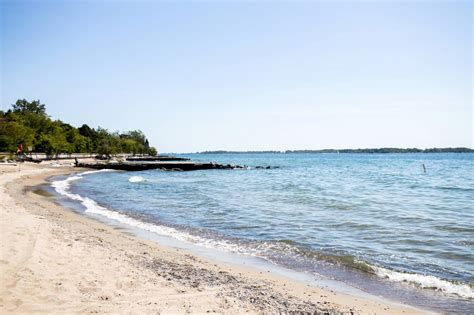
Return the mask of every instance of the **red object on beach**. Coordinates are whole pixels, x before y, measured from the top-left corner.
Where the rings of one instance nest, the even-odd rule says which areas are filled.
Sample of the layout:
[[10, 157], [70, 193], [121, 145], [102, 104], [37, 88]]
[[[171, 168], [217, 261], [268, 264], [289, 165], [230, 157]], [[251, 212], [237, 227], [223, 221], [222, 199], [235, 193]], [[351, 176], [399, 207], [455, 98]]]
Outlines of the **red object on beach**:
[[24, 152], [23, 151], [23, 145], [20, 143], [18, 146], [17, 150], [17, 154], [20, 153]]

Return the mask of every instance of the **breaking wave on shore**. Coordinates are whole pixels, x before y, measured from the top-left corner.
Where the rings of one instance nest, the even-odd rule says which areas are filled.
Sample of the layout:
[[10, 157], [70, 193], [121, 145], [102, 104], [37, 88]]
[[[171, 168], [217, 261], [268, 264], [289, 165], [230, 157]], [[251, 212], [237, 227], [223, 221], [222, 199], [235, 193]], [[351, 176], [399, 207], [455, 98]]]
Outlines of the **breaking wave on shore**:
[[409, 283], [423, 289], [430, 289], [452, 295], [456, 295], [465, 298], [474, 299], [474, 290], [470, 285], [462, 283], [456, 283], [438, 278], [430, 275], [423, 275], [411, 273], [400, 272], [380, 267], [373, 267], [376, 275], [382, 278], [385, 278], [393, 282], [400, 282]]

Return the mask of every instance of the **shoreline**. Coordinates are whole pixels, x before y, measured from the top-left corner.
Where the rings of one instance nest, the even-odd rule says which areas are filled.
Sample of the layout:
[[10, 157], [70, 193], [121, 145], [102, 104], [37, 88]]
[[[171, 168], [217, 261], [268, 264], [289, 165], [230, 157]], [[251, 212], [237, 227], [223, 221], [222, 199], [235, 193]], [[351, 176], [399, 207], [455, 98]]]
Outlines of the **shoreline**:
[[154, 312], [171, 313], [196, 312], [243, 313], [301, 311], [338, 313], [342, 312], [362, 314], [374, 313], [397, 314], [416, 314], [424, 312], [415, 308], [383, 300], [358, 297], [310, 286], [273, 273], [266, 273], [250, 267], [224, 263], [200, 256], [181, 249], [166, 247], [73, 212], [57, 204], [52, 198], [38, 194], [28, 188], [44, 183], [46, 177], [82, 171], [76, 168], [53, 168], [25, 163], [14, 166], [1, 166], [0, 196], [2, 200], [2, 239], [12, 240], [2, 243], [0, 266], [2, 277], [0, 308], [4, 313], [20, 313], [40, 311], [51, 312], [149, 313]]

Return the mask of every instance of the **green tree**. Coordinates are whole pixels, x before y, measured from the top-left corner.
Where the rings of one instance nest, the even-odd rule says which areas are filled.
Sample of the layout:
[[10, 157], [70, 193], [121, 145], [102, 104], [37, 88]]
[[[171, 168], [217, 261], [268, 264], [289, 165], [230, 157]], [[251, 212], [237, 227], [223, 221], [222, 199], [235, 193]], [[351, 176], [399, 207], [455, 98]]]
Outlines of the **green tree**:
[[141, 148], [141, 145], [137, 142], [135, 140], [129, 139], [125, 138], [127, 139], [121, 139], [121, 152], [126, 153], [131, 153], [135, 154], [139, 152]]
[[148, 154], [151, 156], [156, 156], [158, 152], [157, 151], [155, 147], [150, 147], [148, 151]]
[[[88, 152], [89, 144], [89, 142], [87, 138], [83, 136], [79, 133], [78, 129], [77, 129], [73, 127], [71, 128], [67, 128], [70, 130], [65, 131], [66, 139], [68, 143], [70, 143], [72, 151], [71, 153], [81, 153]], [[63, 125], [63, 129], [64, 131], [64, 127]]]
[[140, 148], [138, 153], [139, 153], [143, 154], [148, 152], [149, 147], [149, 143], [144, 133], [140, 130], [134, 130], [122, 135], [125, 137], [133, 140], [140, 144]]
[[46, 110], [45, 105], [40, 103], [40, 100], [34, 100], [31, 102], [29, 102], [25, 99], [17, 100], [15, 104], [12, 104], [13, 113], [14, 112], [28, 112], [40, 115], [42, 115], [46, 116]]
[[83, 136], [88, 138], [92, 138], [96, 136], [97, 134], [97, 133], [94, 129], [89, 127], [87, 124], [83, 124], [82, 126], [78, 128], [79, 133]]
[[33, 145], [33, 142], [35, 137], [35, 133], [32, 129], [22, 125], [20, 123], [13, 121], [2, 121], [0, 124], [0, 151], [15, 152], [19, 144], [23, 145], [25, 149], [29, 146]]
[[85, 124], [78, 128], [59, 120], [53, 121], [46, 113], [46, 107], [37, 100], [30, 102], [24, 99], [20, 99], [16, 103], [12, 105], [12, 109], [6, 112], [0, 111], [0, 151], [15, 151], [20, 142], [24, 146], [33, 146], [37, 152], [43, 152], [50, 154], [81, 152], [93, 152], [110, 156], [110, 155], [122, 152], [133, 153], [145, 153], [149, 152], [150, 147], [147, 139], [141, 130], [135, 130], [121, 134], [114, 132], [109, 132], [107, 129], [99, 127], [96, 129], [92, 128]]
[[72, 149], [71, 144], [67, 141], [66, 136], [61, 127], [61, 122], [52, 122], [48, 129], [41, 133], [38, 138], [35, 147], [37, 151], [46, 153], [49, 155], [55, 155], [61, 153], [72, 153]]

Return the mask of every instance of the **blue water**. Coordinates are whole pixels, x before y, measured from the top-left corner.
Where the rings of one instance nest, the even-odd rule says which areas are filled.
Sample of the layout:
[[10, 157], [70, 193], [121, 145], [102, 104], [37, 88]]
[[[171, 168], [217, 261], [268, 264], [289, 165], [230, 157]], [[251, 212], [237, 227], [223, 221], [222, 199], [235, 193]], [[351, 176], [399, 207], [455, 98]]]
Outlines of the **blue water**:
[[[264, 258], [274, 263], [298, 270], [323, 274], [352, 284], [368, 291], [373, 290], [384, 292], [401, 300], [461, 313], [474, 306], [474, 154], [196, 154], [186, 156], [196, 160], [219, 162], [251, 166], [245, 170], [212, 170], [188, 172], [169, 172], [157, 170], [130, 173], [122, 172], [105, 172], [88, 174], [70, 182], [70, 191], [81, 196], [86, 196], [105, 208], [142, 222], [169, 228], [175, 236], [219, 250], [227, 250]], [[254, 166], [270, 166], [279, 168], [255, 170]]]

